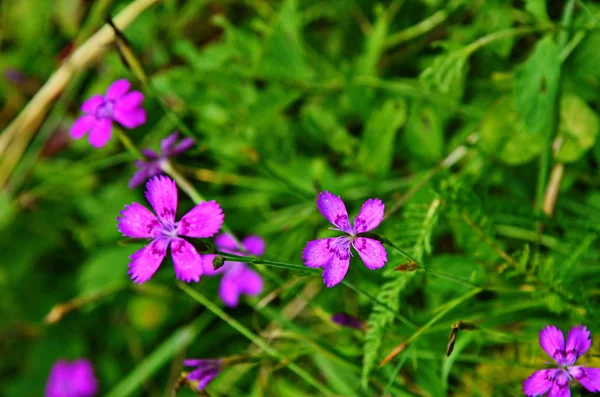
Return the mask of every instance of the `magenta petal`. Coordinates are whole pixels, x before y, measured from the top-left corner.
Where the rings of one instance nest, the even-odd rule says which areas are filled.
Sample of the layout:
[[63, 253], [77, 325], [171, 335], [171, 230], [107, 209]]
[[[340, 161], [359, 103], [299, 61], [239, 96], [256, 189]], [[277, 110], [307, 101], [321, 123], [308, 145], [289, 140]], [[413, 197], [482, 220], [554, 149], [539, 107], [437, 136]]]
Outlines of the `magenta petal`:
[[87, 359], [80, 359], [72, 362], [72, 368], [73, 372], [71, 377], [73, 389], [78, 390], [79, 394], [76, 395], [83, 397], [90, 397], [96, 394], [98, 386], [96, 378], [95, 378], [92, 364]]
[[97, 393], [98, 383], [95, 377], [92, 365], [87, 359], [80, 359], [71, 363], [64, 360], [60, 360], [55, 363], [52, 368], [45, 389], [44, 397], [68, 397], [72, 396], [85, 397], [92, 397]]
[[331, 250], [330, 251], [330, 246], [335, 239], [333, 238], [329, 238], [323, 239], [309, 241], [306, 245], [303, 251], [302, 257], [304, 264], [308, 267], [315, 268], [319, 268], [324, 266], [330, 261], [333, 254]]
[[555, 360], [560, 360], [564, 353], [564, 336], [561, 330], [557, 329], [555, 326], [549, 325], [542, 329], [539, 335], [539, 343], [542, 348], [549, 356]]
[[165, 239], [157, 239], [152, 241], [149, 245], [131, 255], [128, 274], [130, 274], [132, 280], [136, 283], [141, 284], [149, 280], [159, 267], [166, 253], [169, 241]]
[[130, 83], [125, 79], [121, 79], [112, 83], [107, 90], [106, 94], [106, 98], [110, 100], [114, 100], [122, 97], [125, 93], [129, 91], [130, 87]]
[[139, 186], [145, 182], [150, 176], [155, 176], [148, 173], [149, 167], [143, 166], [135, 172], [128, 184], [128, 187], [131, 189]]
[[141, 107], [144, 99], [144, 95], [138, 91], [132, 91], [127, 93], [115, 101], [115, 107], [119, 109], [124, 111], [131, 110], [135, 108]]
[[600, 392], [600, 368], [575, 367], [569, 368], [569, 373], [586, 389], [591, 392]]
[[343, 253], [337, 253], [333, 255], [329, 263], [324, 266], [323, 276], [324, 282], [328, 288], [332, 287], [340, 283], [344, 278], [348, 270], [350, 261], [349, 250], [345, 256]]
[[535, 396], [540, 396], [546, 393], [551, 387], [553, 383], [552, 378], [553, 380], [554, 374], [559, 370], [553, 369], [547, 369], [541, 370], [535, 372], [530, 376], [523, 382], [523, 391], [526, 396], [534, 397]]
[[581, 325], [577, 325], [570, 330], [568, 334], [565, 348], [566, 352], [566, 358], [568, 365], [572, 365], [575, 361], [589, 350], [591, 346], [590, 331], [586, 327]]
[[263, 281], [260, 275], [255, 271], [250, 269], [245, 265], [243, 270], [238, 276], [238, 286], [241, 293], [251, 296], [255, 296], [261, 293], [263, 288]]
[[97, 119], [93, 127], [92, 128], [88, 138], [89, 143], [96, 148], [100, 148], [106, 145], [106, 143], [110, 140], [111, 136], [112, 123], [110, 119]]
[[387, 259], [387, 253], [381, 242], [370, 238], [357, 237], [354, 242], [353, 245], [359, 254], [365, 265], [365, 266], [371, 270], [378, 269], [386, 265]]
[[147, 182], [145, 196], [159, 218], [162, 222], [174, 223], [177, 206], [177, 188], [175, 182], [166, 176], [155, 176]]
[[242, 244], [248, 253], [252, 255], [259, 256], [263, 255], [266, 247], [265, 241], [260, 237], [256, 235], [250, 235], [242, 240]]
[[198, 282], [203, 272], [202, 258], [201, 257], [196, 250], [193, 245], [184, 240], [179, 238], [176, 238], [172, 240], [170, 247], [176, 275], [178, 279], [187, 282], [193, 281]]
[[223, 273], [225, 270], [227, 263], [220, 267], [219, 269], [215, 270], [213, 264], [213, 260], [216, 256], [217, 255], [209, 254], [203, 254], [205, 255], [200, 255], [202, 259], [203, 275], [210, 276], [215, 276], [215, 275]]
[[197, 205], [181, 218], [179, 235], [200, 238], [206, 238], [211, 237], [217, 233], [223, 224], [224, 216], [221, 207], [214, 201], [209, 201], [207, 202], [203, 202]]
[[567, 378], [561, 372], [556, 376], [553, 384], [548, 392], [547, 397], [570, 397], [571, 395], [569, 383]]
[[241, 293], [239, 289], [238, 280], [234, 277], [228, 276], [226, 273], [221, 280], [219, 290], [219, 295], [222, 301], [229, 307], [236, 307], [239, 303], [239, 297]]
[[70, 134], [72, 138], [77, 139], [81, 138], [93, 128], [96, 122], [96, 118], [91, 115], [85, 115], [78, 118], [73, 124], [70, 129]]
[[113, 118], [123, 126], [129, 129], [135, 128], [146, 123], [146, 111], [142, 108], [137, 108], [129, 110], [125, 110], [115, 107], [113, 114]]
[[175, 132], [166, 137], [166, 138], [162, 139], [160, 144], [161, 148], [161, 153], [164, 155], [169, 155], [173, 149], [178, 138], [178, 134], [179, 133]]
[[147, 209], [143, 206], [135, 202], [128, 206], [126, 205], [124, 210], [120, 212], [121, 216], [117, 218], [118, 223], [117, 228], [124, 236], [134, 238], [149, 238], [155, 236], [156, 231], [160, 226], [158, 219]]
[[363, 205], [358, 215], [355, 220], [354, 227], [356, 233], [363, 233], [375, 229], [381, 222], [383, 220], [385, 207], [383, 203], [380, 199], [368, 199]]
[[105, 103], [105, 98], [101, 95], [93, 95], [83, 103], [81, 107], [81, 111], [92, 114], [96, 112], [99, 107]]
[[189, 138], [185, 138], [175, 146], [170, 154], [171, 155], [177, 155], [186, 151], [190, 149], [194, 145], [194, 141], [193, 139], [188, 137]]
[[327, 191], [323, 191], [319, 195], [316, 202], [318, 209], [327, 220], [339, 229], [349, 234], [352, 234], [352, 228], [349, 222], [348, 215], [345, 205], [341, 198], [332, 194]]
[[231, 253], [237, 251], [239, 248], [238, 244], [234, 238], [230, 233], [220, 233], [215, 237], [214, 241], [215, 245], [218, 250]]

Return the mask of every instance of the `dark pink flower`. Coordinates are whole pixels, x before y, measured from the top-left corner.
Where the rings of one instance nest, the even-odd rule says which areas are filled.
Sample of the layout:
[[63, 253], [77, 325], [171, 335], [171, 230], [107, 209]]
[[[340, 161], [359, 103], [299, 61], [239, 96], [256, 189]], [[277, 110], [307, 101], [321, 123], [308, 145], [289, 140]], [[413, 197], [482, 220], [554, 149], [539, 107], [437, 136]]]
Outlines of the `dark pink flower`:
[[221, 360], [215, 359], [187, 359], [183, 361], [185, 366], [194, 367], [196, 368], [187, 375], [187, 379], [191, 381], [198, 382], [197, 386], [199, 390], [203, 390], [222, 370], [222, 365]]
[[176, 223], [175, 219], [177, 204], [177, 188], [175, 182], [165, 176], [155, 176], [146, 183], [146, 196], [157, 216], [143, 206], [135, 202], [128, 206], [122, 211], [117, 224], [118, 229], [125, 237], [148, 239], [150, 243], [130, 257], [129, 272], [133, 281], [140, 284], [150, 279], [162, 262], [169, 246], [177, 278], [186, 282], [198, 281], [203, 272], [202, 258], [193, 245], [181, 237], [196, 238], [208, 238], [216, 234], [223, 224], [224, 217], [221, 207], [214, 201], [203, 202], [195, 206]]
[[136, 160], [135, 165], [138, 169], [133, 176], [129, 183], [129, 188], [133, 188], [138, 186], [151, 177], [163, 173], [162, 168], [163, 164], [167, 161], [169, 157], [173, 157], [186, 151], [192, 147], [194, 143], [193, 138], [185, 138], [178, 143], [176, 143], [178, 136], [176, 132], [161, 141], [161, 152], [157, 153], [150, 149], [143, 149], [142, 152], [147, 160], [144, 161], [140, 160]]
[[340, 325], [345, 327], [352, 328], [360, 330], [366, 328], [366, 324], [363, 320], [359, 318], [343, 312], [339, 312], [331, 316], [331, 320], [336, 323]]
[[61, 360], [56, 361], [51, 370], [46, 386], [45, 393], [45, 397], [92, 397], [97, 393], [98, 383], [95, 377], [92, 365], [87, 359], [79, 359], [72, 362]]
[[[239, 303], [239, 297], [243, 294], [251, 296], [255, 296], [261, 293], [263, 288], [263, 281], [259, 274], [250, 268], [246, 263], [226, 261], [220, 269], [214, 270], [212, 263], [213, 255], [204, 255], [204, 273], [209, 276], [223, 274], [220, 285], [219, 294], [222, 301], [229, 307], [236, 307]], [[236, 241], [230, 234], [223, 233], [215, 236], [215, 242], [216, 248], [220, 251], [236, 255], [245, 255]], [[253, 255], [258, 256], [263, 255], [266, 246], [264, 241], [261, 237], [252, 235], [242, 240], [241, 244], [245, 251]]]
[[552, 325], [548, 325], [540, 331], [539, 342], [541, 347], [557, 364], [559, 368], [539, 370], [535, 372], [523, 382], [523, 391], [527, 397], [540, 396], [548, 393], [548, 397], [570, 397], [570, 384], [576, 380], [586, 389], [591, 392], [600, 392], [600, 369], [574, 365], [577, 359], [587, 352], [591, 346], [590, 332], [585, 326], [579, 325], [572, 328], [569, 332], [565, 343], [563, 332]]
[[95, 95], [91, 97], [82, 104], [81, 109], [85, 114], [77, 119], [72, 126], [70, 130], [71, 136], [75, 139], [80, 139], [89, 132], [88, 139], [91, 145], [97, 148], [103, 147], [110, 139], [113, 120], [125, 127], [130, 129], [138, 127], [146, 122], [146, 113], [142, 106], [144, 97], [142, 93], [138, 91], [130, 91], [130, 83], [124, 79], [116, 81], [109, 86], [105, 95]]
[[306, 266], [314, 268], [323, 268], [323, 278], [327, 287], [335, 286], [342, 281], [346, 274], [350, 263], [351, 247], [356, 250], [367, 268], [373, 270], [383, 267], [387, 261], [387, 252], [381, 243], [374, 239], [360, 236], [359, 234], [373, 230], [382, 222], [384, 214], [384, 205], [380, 199], [370, 199], [365, 202], [356, 218], [353, 226], [351, 225], [345, 205], [341, 198], [326, 191], [319, 193], [317, 201], [317, 207], [324, 217], [336, 227], [331, 229], [345, 232], [345, 236], [315, 240], [308, 242], [304, 249], [302, 257]]

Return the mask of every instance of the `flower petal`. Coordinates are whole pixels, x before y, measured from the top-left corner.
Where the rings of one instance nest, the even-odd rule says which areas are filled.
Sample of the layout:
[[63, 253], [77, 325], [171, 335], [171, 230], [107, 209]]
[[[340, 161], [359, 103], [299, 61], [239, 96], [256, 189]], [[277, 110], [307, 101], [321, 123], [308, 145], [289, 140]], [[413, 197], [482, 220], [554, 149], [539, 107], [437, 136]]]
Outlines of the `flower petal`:
[[163, 139], [162, 139], [160, 144], [161, 150], [162, 155], [167, 156], [171, 153], [178, 137], [178, 133], [176, 132], [175, 132]]
[[222, 301], [229, 307], [236, 307], [239, 303], [239, 297], [241, 293], [239, 286], [238, 281], [236, 277], [232, 277], [225, 274], [221, 280], [219, 288], [219, 295]]
[[554, 383], [548, 392], [547, 397], [570, 397], [571, 395], [570, 389], [568, 381], [563, 382], [559, 383], [556, 379]]
[[73, 124], [70, 129], [70, 134], [73, 139], [80, 139], [93, 128], [96, 122], [96, 118], [91, 115], [85, 115], [78, 118]]
[[126, 205], [124, 210], [120, 212], [121, 217], [117, 217], [118, 224], [117, 225], [118, 230], [123, 234], [123, 236], [134, 238], [150, 238], [156, 236], [160, 223], [154, 214], [152, 214], [147, 208], [135, 202], [128, 206]]
[[215, 270], [213, 263], [213, 259], [217, 256], [212, 254], [203, 254], [205, 255], [200, 255], [202, 259], [203, 275], [210, 276], [214, 276], [220, 274], [224, 272], [226, 267], [229, 262], [227, 262], [222, 266]]
[[135, 128], [146, 123], [146, 111], [142, 108], [137, 108], [129, 110], [124, 110], [115, 106], [112, 117], [123, 126], [129, 129]]
[[568, 363], [567, 365], [572, 365], [580, 357], [588, 351], [591, 346], [590, 332], [586, 327], [581, 325], [577, 325], [570, 330], [568, 334], [565, 348], [566, 352], [566, 359]]
[[189, 373], [187, 377], [189, 380], [198, 382], [197, 386], [199, 390], [203, 390], [220, 372], [220, 367], [212, 367], [210, 368], [200, 368]]
[[354, 240], [353, 246], [359, 254], [366, 267], [371, 270], [378, 269], [386, 265], [387, 260], [387, 253], [381, 242], [370, 238], [359, 237]]
[[130, 88], [130, 83], [125, 79], [119, 79], [112, 83], [108, 88], [105, 97], [110, 100], [114, 100], [119, 98], [123, 96]]
[[129, 188], [134, 188], [144, 183], [148, 179], [154, 176], [161, 174], [161, 168], [153, 162], [136, 162], [136, 166], [140, 167], [134, 174], [131, 179], [128, 185]]
[[263, 281], [260, 275], [256, 272], [244, 264], [244, 267], [242, 271], [238, 276], [238, 287], [241, 293], [251, 296], [255, 296], [260, 294], [263, 289]]
[[561, 330], [552, 325], [548, 325], [542, 329], [539, 335], [539, 342], [541, 347], [549, 356], [555, 360], [561, 360], [564, 356], [564, 336]]
[[224, 215], [219, 204], [214, 201], [207, 201], [197, 205], [181, 218], [179, 223], [180, 227], [179, 235], [200, 238], [206, 238], [211, 237], [217, 233], [223, 224], [224, 219]]
[[89, 143], [96, 148], [100, 148], [106, 145], [106, 143], [110, 140], [111, 136], [112, 123], [110, 119], [97, 119], [92, 128], [88, 138]]
[[193, 147], [195, 142], [192, 138], [188, 137], [186, 138], [185, 138], [175, 146], [170, 154], [171, 156], [177, 155], [186, 151]]
[[149, 245], [131, 255], [128, 274], [130, 274], [132, 280], [136, 283], [141, 284], [149, 280], [159, 267], [166, 253], [169, 241], [165, 239], [157, 239], [152, 241]]
[[171, 241], [170, 247], [175, 271], [177, 278], [185, 282], [193, 281], [198, 282], [203, 272], [203, 268], [202, 259], [192, 244], [180, 238], [176, 238]]
[[145, 195], [148, 201], [151, 205], [160, 220], [169, 223], [174, 223], [177, 206], [177, 191], [176, 182], [165, 176], [155, 176], [147, 182]]
[[333, 242], [334, 238], [327, 238], [325, 239], [321, 239], [309, 241], [306, 245], [303, 251], [302, 256], [304, 263], [307, 267], [315, 268], [319, 268], [324, 266], [330, 261], [333, 254], [330, 248], [331, 243]]
[[346, 274], [348, 270], [350, 261], [350, 256], [349, 251], [345, 254], [336, 252], [332, 257], [329, 263], [324, 266], [323, 276], [324, 282], [328, 288], [332, 287], [338, 284], [342, 281]]
[[117, 108], [124, 111], [131, 110], [136, 108], [141, 107], [144, 99], [144, 95], [138, 91], [132, 91], [127, 93], [115, 101], [115, 108]]
[[81, 111], [92, 114], [96, 112], [99, 107], [105, 103], [105, 99], [104, 96], [100, 95], [97, 94], [90, 97], [90, 98], [83, 102], [81, 106]]
[[220, 233], [214, 238], [214, 243], [217, 249], [224, 252], [235, 253], [239, 248], [238, 244], [234, 238], [230, 233]]
[[553, 383], [553, 379], [554, 375], [558, 370], [554, 369], [543, 369], [535, 372], [524, 381], [522, 390], [526, 396], [540, 396], [546, 393], [552, 387]]
[[600, 392], [600, 368], [574, 367], [569, 367], [569, 373], [585, 388], [591, 392]]
[[243, 247], [252, 255], [259, 256], [263, 255], [266, 247], [265, 241], [259, 236], [255, 235], [250, 235], [243, 239], [242, 242]]
[[366, 232], [375, 229], [382, 221], [384, 217], [384, 211], [385, 207], [382, 201], [376, 198], [377, 199], [369, 199], [363, 204], [359, 213], [355, 220], [354, 224], [355, 232], [360, 233]]
[[76, 395], [83, 397], [91, 397], [95, 395], [98, 387], [98, 383], [95, 377], [92, 364], [87, 359], [80, 359], [72, 362], [72, 372], [71, 377], [73, 390], [77, 390], [78, 394]]
[[349, 222], [348, 215], [345, 205], [341, 198], [332, 194], [327, 191], [323, 191], [319, 195], [316, 202], [318, 209], [327, 220], [339, 229], [349, 234], [351, 234], [353, 230]]

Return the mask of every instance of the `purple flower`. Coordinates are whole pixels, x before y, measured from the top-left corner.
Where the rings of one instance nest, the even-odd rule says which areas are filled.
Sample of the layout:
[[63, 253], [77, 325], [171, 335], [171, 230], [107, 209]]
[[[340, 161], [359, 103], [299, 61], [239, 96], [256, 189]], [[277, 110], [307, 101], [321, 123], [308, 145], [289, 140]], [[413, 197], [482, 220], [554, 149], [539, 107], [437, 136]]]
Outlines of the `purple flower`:
[[380, 224], [384, 216], [384, 205], [380, 199], [368, 199], [362, 206], [353, 227], [350, 223], [345, 205], [341, 198], [326, 191], [319, 193], [316, 203], [319, 210], [326, 219], [336, 227], [330, 229], [344, 232], [348, 235], [332, 238], [328, 238], [310, 241], [306, 245], [302, 255], [305, 265], [312, 268], [324, 267], [323, 276], [326, 287], [333, 287], [342, 281], [346, 274], [349, 266], [352, 246], [357, 251], [367, 268], [373, 270], [383, 267], [387, 261], [387, 254], [385, 249], [379, 241], [365, 237], [360, 237], [359, 234], [372, 230]]
[[61, 360], [56, 361], [51, 370], [46, 386], [45, 393], [45, 397], [93, 397], [97, 392], [98, 386], [91, 363], [85, 359], [79, 359], [72, 362]]
[[330, 320], [342, 326], [356, 329], [360, 330], [365, 329], [366, 325], [363, 320], [357, 317], [348, 314], [343, 312], [333, 314]]
[[203, 272], [202, 258], [191, 243], [180, 237], [207, 238], [216, 234], [223, 224], [224, 217], [221, 207], [214, 201], [203, 202], [195, 206], [176, 223], [175, 218], [177, 206], [177, 188], [175, 182], [165, 176], [155, 176], [146, 183], [146, 196], [157, 216], [141, 205], [134, 202], [121, 211], [117, 226], [119, 231], [125, 236], [133, 238], [142, 238], [152, 240], [147, 246], [130, 256], [129, 273], [133, 281], [140, 284], [150, 279], [157, 270], [166, 254], [167, 249], [170, 245], [171, 254], [177, 278], [184, 281], [198, 281]]
[[579, 325], [572, 328], [569, 332], [565, 343], [563, 332], [554, 326], [548, 325], [540, 333], [540, 346], [558, 365], [558, 369], [547, 369], [536, 371], [527, 379], [523, 383], [523, 392], [528, 396], [540, 396], [548, 393], [548, 397], [571, 397], [569, 383], [576, 380], [590, 392], [600, 392], [600, 369], [574, 365], [577, 359], [587, 352], [591, 346], [590, 332], [585, 326]]
[[187, 375], [187, 379], [191, 381], [197, 381], [198, 385], [197, 386], [199, 390], [203, 390], [222, 370], [222, 365], [221, 360], [197, 359], [187, 359], [183, 361], [184, 366], [197, 367]]
[[150, 149], [143, 149], [142, 152], [146, 158], [146, 161], [136, 160], [135, 165], [138, 169], [133, 176], [129, 183], [129, 188], [133, 188], [138, 186], [151, 177], [162, 173], [162, 165], [167, 161], [169, 157], [173, 157], [186, 151], [192, 147], [194, 143], [193, 139], [187, 138], [176, 144], [178, 133], [173, 133], [161, 141], [161, 151], [159, 154]]
[[[239, 298], [242, 293], [251, 296], [255, 296], [261, 293], [263, 288], [263, 283], [262, 279], [258, 273], [250, 269], [247, 263], [226, 261], [223, 266], [215, 271], [212, 263], [213, 255], [205, 255], [204, 262], [204, 273], [210, 276], [219, 274], [223, 274], [220, 285], [219, 294], [222, 301], [229, 307], [236, 307], [239, 303]], [[230, 234], [222, 233], [215, 237], [215, 244], [218, 250], [235, 255], [244, 255], [235, 239]], [[261, 237], [252, 235], [242, 240], [241, 244], [247, 253], [257, 256], [263, 255], [265, 249], [265, 242]]]
[[142, 106], [144, 97], [142, 93], [138, 91], [129, 91], [130, 87], [130, 83], [124, 79], [116, 81], [108, 87], [106, 95], [94, 95], [87, 100], [82, 104], [81, 109], [86, 114], [80, 117], [75, 121], [70, 130], [71, 136], [75, 139], [79, 139], [89, 132], [88, 139], [91, 145], [97, 148], [103, 147], [109, 140], [111, 136], [112, 121], [114, 120], [123, 126], [130, 129], [138, 127], [146, 122], [146, 113]]

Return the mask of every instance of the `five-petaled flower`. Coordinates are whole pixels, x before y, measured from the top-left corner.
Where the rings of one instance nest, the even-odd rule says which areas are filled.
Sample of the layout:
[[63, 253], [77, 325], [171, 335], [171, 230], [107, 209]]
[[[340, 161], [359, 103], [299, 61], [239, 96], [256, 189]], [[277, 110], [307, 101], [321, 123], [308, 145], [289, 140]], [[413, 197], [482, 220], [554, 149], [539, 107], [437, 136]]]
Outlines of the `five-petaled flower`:
[[79, 359], [72, 362], [61, 360], [56, 361], [51, 370], [45, 389], [45, 397], [92, 397], [97, 393], [98, 383], [95, 377], [92, 365], [87, 359]]
[[130, 83], [124, 79], [120, 79], [111, 84], [107, 90], [106, 95], [94, 95], [87, 100], [82, 104], [81, 109], [86, 114], [80, 117], [75, 121], [70, 130], [71, 136], [75, 139], [79, 139], [89, 132], [88, 140], [91, 145], [97, 148], [103, 147], [110, 139], [113, 120], [125, 127], [130, 129], [138, 127], [146, 122], [146, 113], [142, 105], [144, 97], [142, 93], [138, 91], [130, 91]]
[[202, 258], [193, 245], [181, 237], [204, 238], [211, 237], [216, 234], [223, 224], [224, 217], [221, 207], [214, 201], [203, 202], [195, 206], [176, 223], [175, 218], [177, 203], [177, 188], [174, 181], [165, 176], [155, 176], [147, 182], [145, 195], [155, 212], [156, 216], [143, 206], [135, 202], [128, 206], [122, 211], [117, 224], [118, 229], [125, 237], [150, 239], [151, 241], [147, 246], [130, 256], [129, 273], [133, 281], [140, 284], [150, 279], [162, 262], [168, 247], [170, 248], [176, 276], [183, 281], [198, 281], [203, 272]]
[[194, 367], [196, 368], [186, 375], [189, 381], [197, 382], [197, 386], [199, 390], [203, 390], [222, 370], [222, 364], [221, 360], [215, 359], [185, 359], [183, 362], [185, 366]]
[[163, 173], [163, 164], [167, 161], [169, 157], [173, 157], [186, 151], [192, 147], [194, 143], [193, 138], [185, 138], [178, 143], [176, 143], [178, 136], [176, 132], [161, 141], [161, 150], [159, 154], [148, 148], [142, 150], [143, 155], [145, 156], [146, 160], [136, 160], [135, 165], [138, 169], [133, 176], [129, 183], [129, 188], [133, 188], [138, 186], [148, 179], [156, 175]]
[[302, 256], [306, 266], [314, 268], [324, 267], [323, 278], [327, 287], [332, 287], [341, 282], [347, 273], [350, 261], [351, 252], [350, 248], [354, 247], [359, 254], [366, 267], [373, 270], [383, 267], [387, 261], [387, 252], [381, 243], [374, 239], [360, 236], [359, 234], [373, 230], [380, 224], [384, 216], [384, 205], [380, 199], [368, 199], [362, 206], [353, 227], [350, 223], [345, 205], [341, 198], [326, 191], [319, 193], [317, 201], [317, 208], [326, 219], [336, 227], [331, 229], [346, 232], [347, 236], [314, 240], [307, 243]]
[[[222, 301], [229, 307], [236, 307], [239, 302], [239, 298], [242, 293], [251, 296], [255, 296], [261, 293], [263, 288], [263, 281], [259, 274], [249, 268], [246, 263], [226, 261], [223, 266], [215, 271], [212, 262], [214, 255], [205, 255], [203, 259], [204, 263], [204, 274], [209, 275], [223, 274], [220, 285], [219, 292]], [[215, 237], [215, 245], [220, 251], [237, 255], [244, 255], [238, 243], [230, 234], [222, 233]], [[265, 241], [259, 236], [251, 235], [243, 239], [241, 244], [245, 251], [252, 255], [259, 256], [263, 254], [265, 249]]]
[[570, 383], [576, 380], [590, 392], [600, 392], [600, 369], [574, 365], [577, 359], [587, 352], [591, 346], [590, 332], [585, 326], [579, 325], [572, 328], [569, 332], [565, 343], [563, 332], [551, 324], [542, 329], [539, 340], [540, 346], [559, 366], [555, 369], [547, 369], [536, 371], [523, 382], [523, 392], [528, 396], [541, 396], [548, 392], [548, 397], [570, 397]]

